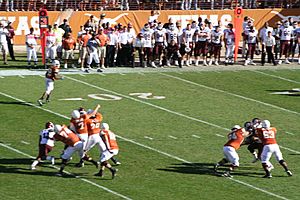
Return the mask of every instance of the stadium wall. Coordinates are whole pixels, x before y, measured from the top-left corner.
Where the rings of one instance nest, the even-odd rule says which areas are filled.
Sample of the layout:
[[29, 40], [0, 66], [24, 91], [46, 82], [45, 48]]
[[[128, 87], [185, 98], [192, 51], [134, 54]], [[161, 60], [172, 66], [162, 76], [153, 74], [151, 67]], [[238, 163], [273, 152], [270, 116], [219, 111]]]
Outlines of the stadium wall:
[[[138, 10], [138, 11], [85, 11], [64, 11], [60, 12], [52, 11], [48, 12], [50, 24], [56, 23], [61, 24], [64, 19], [68, 19], [72, 28], [74, 37], [76, 37], [79, 27], [87, 21], [90, 15], [94, 15], [98, 19], [101, 13], [105, 13], [107, 18], [111, 25], [115, 25], [118, 23], [126, 24], [131, 21], [137, 33], [144, 25], [147, 22], [150, 15], [150, 11], [142, 11]], [[203, 19], [208, 18], [215, 25], [219, 19], [223, 23], [221, 24], [226, 25], [233, 20], [234, 10], [193, 10], [189, 11], [175, 10], [165, 10], [160, 12], [158, 20], [164, 23], [171, 17], [175, 20], [181, 22], [183, 28], [188, 23], [194, 20], [197, 21], [199, 16]], [[32, 27], [35, 29], [35, 33], [39, 35], [38, 16], [38, 12], [0, 12], [0, 21], [6, 24], [6, 20], [10, 21], [15, 29], [16, 34], [14, 43], [17, 45], [25, 45], [25, 35], [29, 32], [29, 28]], [[272, 27], [277, 21], [283, 21], [290, 17], [294, 18], [294, 22], [300, 20], [299, 12], [300, 14], [300, 9], [250, 9], [248, 10], [244, 10], [244, 16], [248, 16], [254, 19], [254, 24], [257, 29], [260, 29], [267, 20]]]

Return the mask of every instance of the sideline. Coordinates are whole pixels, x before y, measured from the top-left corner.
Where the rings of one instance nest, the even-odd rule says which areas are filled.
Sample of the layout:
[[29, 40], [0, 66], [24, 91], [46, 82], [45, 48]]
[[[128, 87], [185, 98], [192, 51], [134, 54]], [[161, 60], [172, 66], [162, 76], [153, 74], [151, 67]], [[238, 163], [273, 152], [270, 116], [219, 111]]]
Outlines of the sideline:
[[[145, 145], [139, 143], [132, 140], [128, 139], [127, 138], [118, 136], [120, 138], [124, 140], [132, 143], [145, 148], [159, 153], [166, 156], [177, 160], [183, 162], [188, 163], [192, 163], [181, 158], [161, 151]], [[277, 198], [280, 199], [288, 200], [288, 199], [284, 197], [268, 191], [257, 187], [247, 183], [233, 178], [229, 178], [229, 180], [231, 180], [235, 182], [251, 188], [262, 192], [269, 195]], [[50, 110], [41, 108], [41, 107], [17, 98], [7, 94], [0, 92], [1, 95], [8, 97], [15, 100], [31, 106], [51, 113], [61, 117], [64, 118], [69, 119], [68, 117]], [[128, 200], [131, 198], [126, 197], [122, 195], [123, 199], [124, 197], [127, 198]], [[100, 188], [104, 187], [99, 185]], [[92, 185], [97, 185], [96, 183]], [[109, 189], [106, 188], [108, 192]], [[10, 148], [12, 147], [6, 146]]]

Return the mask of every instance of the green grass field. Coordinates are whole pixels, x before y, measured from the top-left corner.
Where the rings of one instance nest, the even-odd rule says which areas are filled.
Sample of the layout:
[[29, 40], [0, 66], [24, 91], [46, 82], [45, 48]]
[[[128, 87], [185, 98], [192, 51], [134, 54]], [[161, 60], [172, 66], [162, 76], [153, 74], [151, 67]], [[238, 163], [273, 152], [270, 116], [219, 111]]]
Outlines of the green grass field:
[[[300, 136], [300, 92], [293, 92], [283, 95], [270, 93], [288, 91], [300, 87], [300, 69], [286, 70], [198, 71], [136, 73], [77, 74], [67, 74], [64, 81], [57, 81], [51, 102], [42, 107], [38, 106], [36, 102], [44, 90], [44, 78], [40, 76], [5, 76], [0, 79], [0, 114], [1, 118], [0, 129], [0, 151], [1, 181], [0, 185], [1, 199], [100, 199], [242, 199], [257, 198], [266, 199], [300, 199], [299, 189], [300, 181], [300, 150], [299, 146]], [[65, 170], [70, 173], [63, 177], [55, 177], [60, 162], [59, 158], [63, 145], [57, 141], [54, 151], [49, 154], [57, 156], [57, 163], [54, 167], [47, 163], [42, 164], [35, 172], [28, 169], [37, 152], [38, 134], [47, 121], [68, 124], [72, 110], [80, 107], [91, 108], [101, 104], [101, 112], [113, 131], [117, 134], [120, 151], [118, 157], [121, 163], [117, 177], [113, 180], [108, 170], [103, 178], [93, 176], [98, 170], [88, 162], [84, 168], [77, 168], [73, 165], [79, 160], [76, 154]], [[233, 174], [233, 178], [225, 178], [214, 174], [213, 165], [223, 157], [222, 149], [229, 129], [236, 124], [241, 124], [255, 117], [269, 119], [278, 130], [277, 139], [284, 157], [294, 175], [289, 178], [273, 156], [271, 161], [275, 166], [272, 179], [263, 179], [264, 172], [260, 163], [251, 163], [252, 156], [244, 145], [238, 152], [240, 156], [240, 168]], [[95, 159], [99, 156], [96, 148], [90, 153]], [[62, 100], [68, 98], [82, 98], [82, 101]], [[151, 93], [146, 95], [136, 93]]]

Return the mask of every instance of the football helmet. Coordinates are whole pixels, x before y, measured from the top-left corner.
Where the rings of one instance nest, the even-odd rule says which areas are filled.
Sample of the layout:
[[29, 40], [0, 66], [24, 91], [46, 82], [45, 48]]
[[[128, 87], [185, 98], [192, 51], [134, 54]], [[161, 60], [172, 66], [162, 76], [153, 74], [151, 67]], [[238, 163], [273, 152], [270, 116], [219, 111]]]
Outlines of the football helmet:
[[269, 120], [264, 120], [261, 122], [262, 128], [269, 129], [271, 125]]
[[173, 31], [174, 29], [175, 31], [175, 27], [174, 23], [171, 23], [169, 27], [169, 29]]
[[76, 119], [80, 118], [80, 112], [77, 110], [73, 110], [71, 114], [72, 116], [72, 118]]
[[232, 131], [242, 128], [238, 125], [234, 125], [231, 129], [231, 131]]
[[60, 62], [57, 60], [53, 60], [52, 65], [55, 66], [60, 66]]
[[57, 133], [58, 133], [62, 130], [62, 126], [58, 124], [57, 123], [54, 127], [54, 131]]
[[106, 123], [102, 123], [102, 124], [101, 128], [105, 130], [109, 130], [109, 125]]
[[163, 29], [163, 25], [160, 21], [157, 26], [158, 31], [159, 30], [162, 30]]
[[250, 122], [245, 122], [244, 125], [245, 130], [249, 132], [252, 132], [253, 130], [253, 124]]
[[51, 122], [46, 122], [45, 127], [47, 129], [54, 129], [54, 124]]
[[258, 127], [261, 123], [261, 119], [257, 118], [253, 118], [251, 121], [253, 125], [254, 128], [258, 128]]
[[146, 23], [144, 26], [144, 30], [146, 31], [150, 30], [150, 26], [149, 23]]

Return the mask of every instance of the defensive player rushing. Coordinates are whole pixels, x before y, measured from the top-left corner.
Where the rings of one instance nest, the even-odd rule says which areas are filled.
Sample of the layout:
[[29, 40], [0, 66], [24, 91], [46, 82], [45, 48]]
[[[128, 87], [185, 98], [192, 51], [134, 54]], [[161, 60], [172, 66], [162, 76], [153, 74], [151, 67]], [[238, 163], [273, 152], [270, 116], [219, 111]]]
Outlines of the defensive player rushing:
[[54, 128], [54, 124], [51, 122], [47, 122], [45, 125], [45, 129], [42, 130], [39, 134], [39, 153], [36, 159], [31, 165], [31, 170], [35, 170], [37, 165], [38, 165], [41, 160], [47, 160], [51, 161], [52, 166], [53, 165], [55, 164], [55, 160], [54, 156], [48, 156], [48, 154], [52, 149], [54, 146], [54, 133], [55, 135]]
[[244, 138], [248, 136], [249, 134], [247, 127], [243, 128], [242, 129], [239, 125], [235, 125], [231, 130], [231, 131], [228, 135], [228, 139], [227, 143], [223, 146], [223, 151], [225, 158], [224, 158], [216, 164], [214, 168], [215, 172], [217, 172], [218, 167], [230, 162], [230, 165], [229, 169], [224, 172], [223, 176], [228, 177], [232, 177], [230, 173], [239, 166], [239, 157], [236, 151], [237, 150], [239, 149], [244, 140]]
[[110, 130], [109, 129], [109, 125], [106, 123], [102, 123], [102, 130], [100, 134], [105, 144], [106, 148], [102, 153], [100, 158], [101, 166], [100, 171], [94, 176], [98, 176], [102, 177], [103, 175], [104, 169], [107, 168], [111, 171], [112, 175], [112, 179], [113, 178], [115, 177], [118, 170], [112, 167], [108, 162], [109, 159], [118, 154], [119, 148], [117, 143], [115, 134]]
[[54, 81], [57, 80], [63, 80], [63, 77], [59, 75], [60, 62], [58, 60], [54, 60], [52, 63], [52, 67], [48, 69], [45, 75], [45, 78], [46, 90], [42, 95], [40, 99], [39, 98], [38, 103], [41, 107], [45, 102], [43, 102], [46, 97], [46, 102], [49, 102], [50, 100], [50, 96], [52, 92], [54, 89]]
[[264, 119], [261, 123], [262, 128], [258, 128], [257, 130], [257, 134], [260, 140], [262, 141], [263, 145], [263, 150], [261, 156], [261, 158], [262, 166], [266, 174], [262, 177], [265, 178], [272, 178], [271, 171], [274, 167], [269, 160], [274, 152], [276, 159], [279, 163], [284, 169], [288, 176], [292, 176], [292, 172], [288, 169], [287, 163], [284, 160], [278, 144], [277, 145], [276, 136], [277, 131], [275, 127], [271, 127], [270, 121]]

